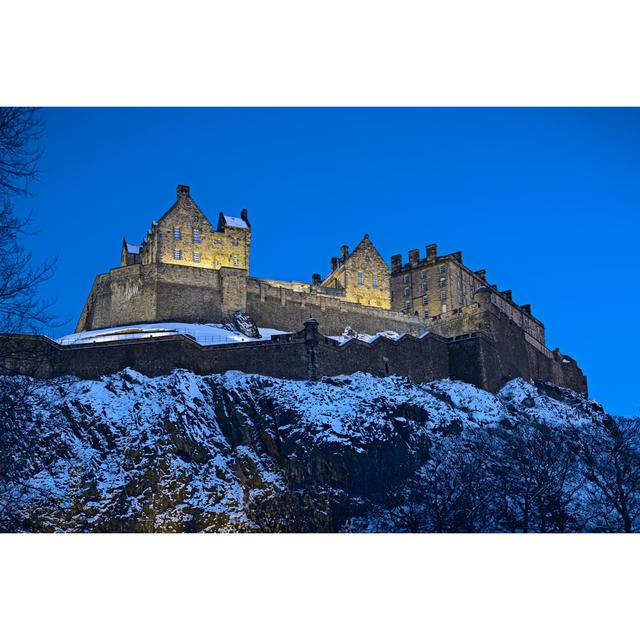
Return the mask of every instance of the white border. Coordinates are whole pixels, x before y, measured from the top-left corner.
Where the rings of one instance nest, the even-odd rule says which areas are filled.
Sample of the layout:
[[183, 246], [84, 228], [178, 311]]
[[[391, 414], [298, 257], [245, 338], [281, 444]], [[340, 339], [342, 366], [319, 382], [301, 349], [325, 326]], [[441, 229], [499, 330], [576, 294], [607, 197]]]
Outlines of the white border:
[[0, 101], [6, 104], [65, 105], [531, 105], [636, 105], [640, 102], [637, 63], [639, 50], [637, 2], [618, 0], [599, 2], [587, 0], [393, 0], [325, 0], [319, 4], [297, 0], [247, 0], [221, 1], [113, 0], [103, 3], [80, 0], [26, 0], [3, 5], [0, 58], [3, 62]]
[[[640, 103], [638, 16], [635, 2], [450, 0], [438, 2], [324, 0], [321, 4], [278, 0], [218, 2], [113, 0], [109, 3], [43, 0], [15, 2], [2, 8], [0, 104], [77, 105], [636, 105]], [[440, 638], [627, 637], [635, 630], [635, 578], [639, 570], [638, 536], [141, 536], [4, 536], [0, 536], [2, 625], [4, 638], [194, 637], [405, 638], [421, 635]]]
[[258, 535], [94, 535], [15, 535], [2, 537], [3, 573], [0, 590], [4, 638], [177, 638], [200, 637], [231, 638], [406, 638], [417, 637], [452, 638], [629, 638], [636, 629], [637, 592], [632, 583], [640, 570], [639, 537], [594, 535]]

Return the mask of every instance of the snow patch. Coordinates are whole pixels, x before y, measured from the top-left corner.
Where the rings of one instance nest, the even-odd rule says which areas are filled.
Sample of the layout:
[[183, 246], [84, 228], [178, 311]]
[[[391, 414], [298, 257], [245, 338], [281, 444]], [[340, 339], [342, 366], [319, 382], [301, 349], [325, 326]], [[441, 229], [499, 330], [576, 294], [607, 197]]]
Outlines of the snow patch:
[[252, 338], [245, 335], [240, 332], [222, 324], [198, 324], [169, 322], [131, 325], [80, 332], [62, 337], [57, 340], [58, 344], [67, 345], [101, 343], [122, 340], [159, 337], [169, 335], [185, 335], [192, 338], [202, 345], [247, 342], [270, 340], [271, 336], [286, 333], [286, 332], [270, 328], [259, 328], [261, 338]]

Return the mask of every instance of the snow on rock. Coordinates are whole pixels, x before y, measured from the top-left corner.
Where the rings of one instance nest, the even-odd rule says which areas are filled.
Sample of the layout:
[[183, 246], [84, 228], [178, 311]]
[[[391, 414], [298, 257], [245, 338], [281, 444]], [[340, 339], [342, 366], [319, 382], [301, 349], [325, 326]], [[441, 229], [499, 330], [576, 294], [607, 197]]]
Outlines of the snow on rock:
[[[401, 377], [381, 378], [362, 373], [310, 381], [294, 381], [233, 372], [202, 377], [181, 369], [153, 379], [128, 369], [93, 382], [66, 377], [38, 383], [25, 378], [4, 378], [3, 384], [27, 389], [25, 407], [15, 406], [0, 447], [11, 456], [0, 461], [6, 474], [0, 477], [0, 531], [288, 531], [529, 530], [537, 525], [551, 530], [600, 530], [618, 523], [614, 514], [592, 506], [596, 496], [580, 461], [581, 442], [594, 442], [612, 429], [612, 420], [599, 405], [563, 388], [512, 380], [496, 395], [450, 379], [416, 385]], [[552, 436], [544, 473], [559, 482], [553, 505], [563, 505], [563, 517], [545, 514], [541, 526], [532, 514], [521, 515], [523, 486], [535, 497], [536, 475], [527, 466], [540, 438]], [[441, 491], [457, 506], [435, 512], [433, 491]], [[487, 502], [508, 481], [511, 493]], [[555, 477], [557, 463], [562, 474], [562, 482]]]

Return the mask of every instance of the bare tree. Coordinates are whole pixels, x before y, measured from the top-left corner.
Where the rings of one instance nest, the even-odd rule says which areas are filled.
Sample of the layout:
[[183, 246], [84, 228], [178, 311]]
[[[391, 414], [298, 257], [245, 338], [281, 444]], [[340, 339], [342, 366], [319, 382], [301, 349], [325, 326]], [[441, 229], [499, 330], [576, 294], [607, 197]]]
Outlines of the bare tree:
[[[24, 434], [30, 423], [29, 399], [37, 383], [27, 378], [9, 378], [1, 376], [17, 369], [24, 372], [37, 368], [42, 358], [41, 345], [37, 340], [17, 342], [9, 334], [30, 332], [35, 333], [47, 326], [52, 326], [54, 320], [49, 304], [42, 301], [39, 295], [39, 286], [53, 275], [54, 262], [35, 265], [31, 254], [24, 246], [25, 237], [30, 231], [30, 216], [16, 213], [16, 208], [29, 193], [29, 187], [37, 178], [41, 150], [39, 145], [43, 130], [43, 124], [36, 109], [0, 107], [0, 494], [7, 497], [9, 488], [21, 487], [22, 480], [18, 471], [23, 453]], [[0, 504], [0, 513], [6, 509], [9, 500]]]
[[33, 265], [31, 253], [26, 250], [21, 242], [28, 229], [30, 221], [28, 217], [20, 219], [14, 212], [10, 201], [5, 200], [0, 213], [0, 333], [35, 332], [45, 326], [51, 325], [54, 320], [49, 303], [42, 301], [39, 297], [38, 287], [53, 275], [54, 262], [48, 262], [38, 265]]
[[612, 420], [607, 422], [603, 431], [589, 438], [585, 438], [583, 444], [583, 457], [586, 468], [585, 475], [588, 482], [592, 506], [603, 523], [606, 529], [615, 531], [621, 529], [626, 532], [636, 532], [640, 530], [640, 422], [634, 421], [619, 425]]
[[563, 532], [579, 529], [580, 514], [574, 497], [584, 482], [578, 471], [576, 447], [571, 446], [571, 437], [562, 430], [534, 422], [520, 425], [517, 429], [505, 430], [499, 434], [499, 446], [487, 449], [490, 458], [497, 499], [495, 504], [497, 521], [504, 530], [528, 532]]
[[407, 486], [404, 504], [395, 509], [396, 520], [402, 529], [413, 532], [466, 532], [481, 531], [487, 528], [485, 513], [492, 498], [485, 459], [480, 448], [460, 436], [453, 436], [434, 441], [430, 451], [430, 458], [416, 473]]
[[34, 108], [0, 107], [0, 195], [7, 197], [27, 194], [29, 185], [38, 177], [38, 165], [41, 155], [41, 150], [39, 143], [43, 133], [43, 124], [38, 114], [38, 110]]
[[34, 332], [53, 322], [50, 306], [39, 298], [38, 287], [53, 275], [54, 262], [48, 262], [34, 266], [31, 253], [24, 248], [24, 238], [30, 231], [30, 216], [15, 213], [15, 199], [28, 195], [29, 185], [38, 177], [38, 163], [41, 153], [39, 143], [43, 126], [34, 108], [0, 108], [0, 333]]
[[[43, 133], [43, 125], [36, 108], [0, 107], [0, 333], [33, 332], [51, 323], [53, 319], [48, 305], [38, 298], [38, 287], [53, 275], [53, 261], [34, 266], [31, 253], [24, 247], [25, 236], [30, 233], [31, 216], [16, 214], [16, 201], [28, 195], [30, 185], [38, 178], [38, 162], [41, 156], [40, 140]], [[0, 353], [1, 357], [9, 346], [4, 339]]]

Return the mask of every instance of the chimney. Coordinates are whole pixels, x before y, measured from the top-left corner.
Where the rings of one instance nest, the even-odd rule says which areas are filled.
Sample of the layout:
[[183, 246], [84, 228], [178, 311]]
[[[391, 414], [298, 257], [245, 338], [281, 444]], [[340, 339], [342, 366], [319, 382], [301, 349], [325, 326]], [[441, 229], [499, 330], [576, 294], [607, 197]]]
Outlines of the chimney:
[[346, 259], [348, 255], [349, 249], [347, 245], [342, 245], [341, 250], [341, 255], [343, 259]]
[[321, 275], [316, 273], [317, 274], [312, 274], [312, 286], [320, 286], [322, 280]]
[[241, 219], [246, 222], [248, 221], [248, 213], [246, 208], [244, 208], [241, 212]]
[[177, 188], [177, 196], [178, 200], [185, 198], [185, 197], [189, 197], [190, 193], [190, 187], [187, 185], [178, 185]]
[[331, 272], [335, 271], [337, 269], [338, 263], [338, 258], [336, 257], [332, 257], [331, 260]]
[[480, 279], [486, 282], [486, 271], [485, 269], [481, 269], [474, 272]]
[[418, 265], [419, 261], [419, 250], [417, 249], [412, 249], [414, 250], [410, 250], [408, 254], [409, 258], [409, 263], [411, 267], [414, 267]]
[[392, 272], [395, 273], [400, 271], [402, 267], [402, 258], [401, 254], [396, 254], [391, 257], [391, 264]]
[[430, 244], [426, 246], [427, 258], [427, 262], [431, 263], [436, 261], [435, 260], [437, 255], [437, 244]]
[[451, 254], [455, 261], [456, 261], [461, 264], [462, 264], [462, 252], [458, 251]]
[[507, 299], [507, 300], [512, 301], [512, 290], [506, 290], [501, 292], [501, 295]]
[[531, 305], [529, 304], [525, 304], [521, 305], [521, 307], [522, 310], [529, 315], [531, 315]]

